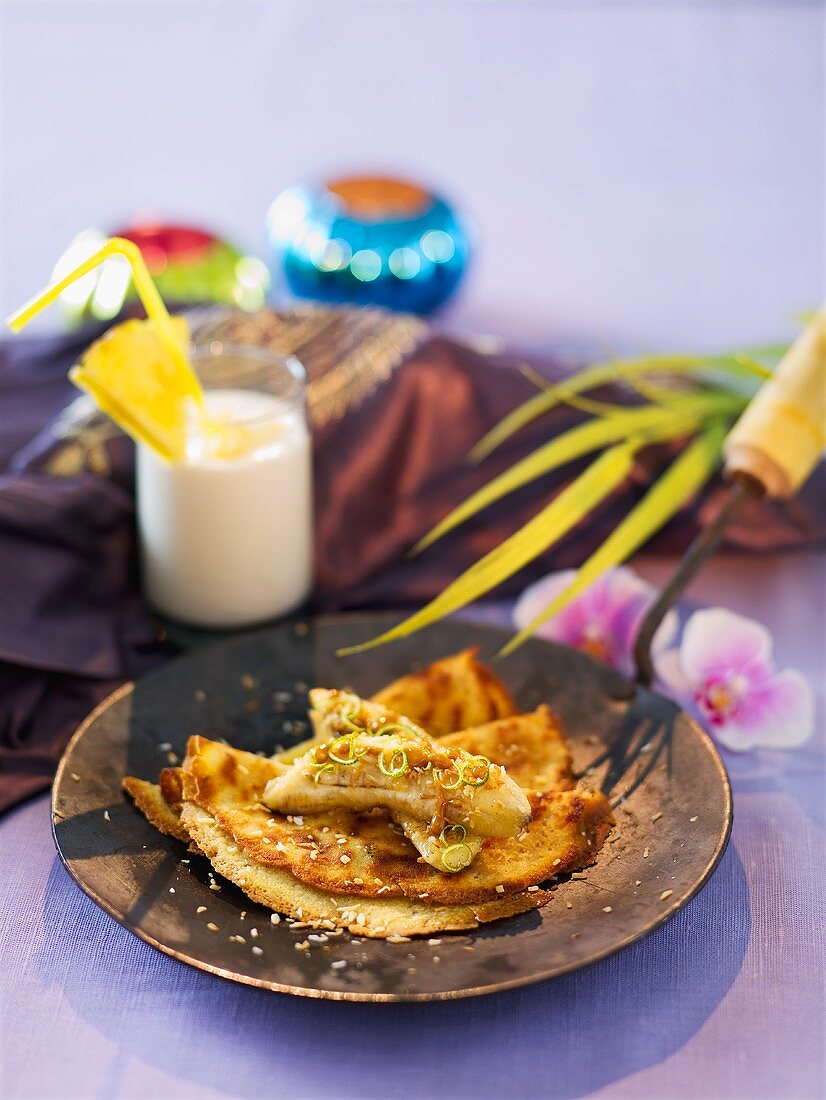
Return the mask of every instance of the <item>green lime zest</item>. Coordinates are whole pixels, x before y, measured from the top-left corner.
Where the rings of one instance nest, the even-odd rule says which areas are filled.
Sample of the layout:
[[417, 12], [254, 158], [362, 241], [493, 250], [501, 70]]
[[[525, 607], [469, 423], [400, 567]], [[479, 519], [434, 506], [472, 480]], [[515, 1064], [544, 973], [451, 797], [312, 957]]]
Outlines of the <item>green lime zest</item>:
[[442, 844], [449, 845], [458, 845], [467, 838], [467, 830], [461, 824], [453, 823], [445, 826], [439, 836], [439, 840]]
[[[485, 756], [480, 754], [473, 756], [463, 764], [462, 771], [463, 782], [469, 786], [477, 788], [483, 786], [489, 781], [491, 768], [491, 761]], [[480, 763], [483, 770], [481, 775], [471, 774], [471, 769], [475, 767]]]
[[366, 732], [365, 728], [357, 723], [354, 719], [359, 712], [360, 708], [357, 706], [351, 711], [341, 716], [341, 722], [354, 733], [364, 733]]
[[393, 778], [398, 778], [403, 776], [409, 771], [409, 765], [407, 753], [402, 749], [384, 749], [380, 754], [378, 758], [378, 765], [381, 772], [386, 776]]
[[436, 773], [436, 780], [443, 789], [448, 790], [455, 790], [463, 783], [463, 774], [461, 764], [454, 762], [453, 766], [455, 769], [457, 778], [455, 782], [449, 783], [444, 781], [443, 777], [445, 773], [443, 769], [438, 769]]
[[469, 846], [465, 843], [456, 843], [445, 848], [441, 855], [441, 862], [444, 869], [450, 873], [456, 873], [466, 868], [471, 862], [473, 858], [473, 854]]
[[[360, 752], [357, 751], [355, 745], [355, 734], [351, 733], [337, 738], [330, 746], [328, 750], [328, 757], [335, 763], [344, 766], [351, 766], [357, 763], [360, 758], [366, 754], [367, 748]], [[346, 748], [347, 756], [338, 755], [338, 753]]]

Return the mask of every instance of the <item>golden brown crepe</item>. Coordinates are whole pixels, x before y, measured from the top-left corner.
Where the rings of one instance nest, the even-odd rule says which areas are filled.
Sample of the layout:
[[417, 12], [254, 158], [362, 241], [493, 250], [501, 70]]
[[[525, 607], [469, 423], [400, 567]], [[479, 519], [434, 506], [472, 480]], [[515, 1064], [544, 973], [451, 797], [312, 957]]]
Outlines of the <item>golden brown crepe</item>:
[[[127, 777], [123, 786], [147, 818], [163, 832], [188, 842], [208, 856], [216, 870], [241, 887], [251, 898], [297, 920], [345, 928], [366, 936], [392, 937], [468, 928], [545, 904], [551, 895], [538, 887], [542, 881], [590, 863], [612, 827], [611, 809], [602, 794], [572, 788], [571, 758], [554, 715], [544, 705], [531, 714], [518, 715], [504, 686], [467, 650], [396, 682], [373, 697], [443, 739], [439, 742], [500, 764], [528, 795], [534, 818], [517, 837], [485, 839], [472, 865], [451, 875], [438, 871], [420, 858], [396, 820], [384, 808], [361, 813], [339, 808], [316, 814], [276, 815], [260, 802], [266, 783], [291, 769], [290, 759], [325, 737], [325, 733], [269, 760], [199, 737], [191, 738], [183, 768], [164, 768], [158, 785]], [[475, 725], [456, 734], [456, 725]]]
[[517, 711], [509, 692], [491, 670], [476, 659], [477, 649], [471, 648], [431, 664], [419, 671], [392, 682], [373, 696], [372, 701], [404, 715], [432, 735], [437, 737], [483, 724], [499, 718], [515, 715]]
[[122, 783], [123, 788], [131, 797], [137, 807], [155, 828], [166, 835], [171, 836], [186, 843], [190, 838], [180, 819], [180, 804], [176, 809], [166, 801], [161, 786], [133, 777], [126, 777]]
[[282, 815], [272, 813], [258, 801], [275, 768], [269, 760], [200, 737], [189, 740], [184, 769], [184, 798], [208, 813], [248, 857], [263, 865], [283, 868], [302, 881], [324, 890], [366, 896], [402, 896], [427, 899], [432, 903], [455, 904], [481, 901], [518, 892], [560, 873], [572, 871], [590, 862], [610, 829], [611, 810], [603, 795], [588, 791], [565, 791], [531, 795], [532, 820], [517, 837], [484, 839], [480, 855], [464, 870], [448, 875], [417, 859], [408, 841], [385, 811], [356, 812], [340, 809], [312, 815]]
[[458, 905], [432, 905], [425, 899], [356, 897], [345, 894], [331, 894], [299, 880], [286, 870], [261, 864], [252, 858], [199, 807], [189, 803], [183, 806], [182, 824], [199, 848], [210, 860], [216, 871], [237, 885], [253, 900], [291, 918], [314, 925], [344, 927], [356, 934], [371, 938], [405, 937], [471, 929], [485, 923], [540, 907], [550, 900], [551, 893], [539, 890], [481, 902]]

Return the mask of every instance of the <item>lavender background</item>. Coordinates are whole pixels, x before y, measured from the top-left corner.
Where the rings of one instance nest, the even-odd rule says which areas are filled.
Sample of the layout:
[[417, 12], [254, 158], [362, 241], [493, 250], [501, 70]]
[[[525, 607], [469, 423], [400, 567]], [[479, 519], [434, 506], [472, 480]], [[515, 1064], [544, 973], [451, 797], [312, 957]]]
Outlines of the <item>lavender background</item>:
[[712, 347], [786, 337], [793, 329], [793, 313], [813, 307], [824, 292], [824, 75], [826, 7], [815, 0], [185, 0], [2, 0], [0, 155], [3, 163], [0, 307], [5, 314], [42, 285], [70, 236], [88, 224], [112, 227], [137, 210], [201, 221], [263, 250], [263, 214], [277, 190], [307, 173], [378, 167], [417, 175], [460, 199], [475, 219], [481, 240], [477, 265], [452, 318], [456, 323], [528, 338], [633, 348]]
[[[628, 348], [703, 347], [784, 337], [793, 331], [792, 315], [824, 296], [826, 8], [821, 3], [757, 0], [75, 0], [0, 0], [0, 310], [4, 314], [41, 286], [69, 237], [88, 224], [110, 225], [139, 210], [203, 222], [260, 251], [264, 211], [276, 191], [306, 172], [377, 167], [418, 175], [463, 200], [481, 234], [478, 262], [449, 323], [551, 343]], [[580, 974], [489, 999], [434, 1006], [360, 1006], [305, 1002], [230, 985], [165, 959], [112, 922], [71, 883], [53, 853], [47, 799], [36, 799], [0, 822], [0, 1093], [5, 1097], [398, 1097], [454, 1097], [805, 1098], [826, 1096], [824, 984], [826, 577], [822, 555], [720, 558], [698, 581], [691, 595], [757, 617], [774, 631], [779, 662], [802, 668], [818, 691], [819, 732], [802, 750], [727, 758], [736, 792], [733, 843], [711, 883], [674, 921], [635, 947]], [[671, 563], [644, 560], [643, 575], [660, 584]]]

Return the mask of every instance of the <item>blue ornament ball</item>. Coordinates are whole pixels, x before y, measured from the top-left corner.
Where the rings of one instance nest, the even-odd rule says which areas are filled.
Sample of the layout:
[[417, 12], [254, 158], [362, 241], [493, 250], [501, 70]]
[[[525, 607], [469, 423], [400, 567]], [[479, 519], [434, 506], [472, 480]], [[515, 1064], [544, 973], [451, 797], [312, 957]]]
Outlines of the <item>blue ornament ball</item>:
[[398, 179], [378, 177], [359, 177], [292, 187], [279, 194], [268, 211], [267, 224], [274, 282], [286, 285], [294, 296], [328, 302], [383, 306], [390, 309], [423, 314], [433, 312], [452, 295], [466, 270], [470, 249], [468, 232], [454, 208], [439, 196], [418, 185]]

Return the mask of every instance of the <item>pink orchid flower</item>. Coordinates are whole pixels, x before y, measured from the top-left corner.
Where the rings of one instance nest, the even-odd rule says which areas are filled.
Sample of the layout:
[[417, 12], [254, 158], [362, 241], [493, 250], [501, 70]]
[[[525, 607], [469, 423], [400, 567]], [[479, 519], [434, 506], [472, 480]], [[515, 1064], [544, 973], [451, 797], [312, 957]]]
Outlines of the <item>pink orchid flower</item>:
[[[580, 649], [626, 674], [633, 672], [633, 646], [644, 615], [656, 595], [655, 590], [638, 576], [630, 567], [624, 566], [606, 571], [584, 592], [538, 628], [537, 636], [567, 644]], [[514, 623], [519, 628], [525, 627], [569, 585], [576, 575], [576, 570], [565, 570], [552, 573], [527, 588], [518, 599], [513, 612]], [[677, 615], [670, 611], [655, 635], [653, 649], [655, 654], [660, 652], [673, 640], [677, 627]]]
[[812, 734], [814, 716], [812, 693], [804, 677], [795, 670], [776, 671], [772, 656], [772, 642], [769, 632], [759, 623], [721, 608], [696, 611], [687, 621], [680, 646], [660, 655], [656, 663], [659, 676], [670, 692], [683, 704], [693, 707], [717, 741], [733, 751], [743, 751], [759, 746], [771, 748], [795, 748]]

